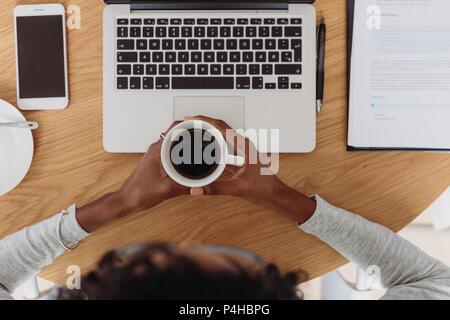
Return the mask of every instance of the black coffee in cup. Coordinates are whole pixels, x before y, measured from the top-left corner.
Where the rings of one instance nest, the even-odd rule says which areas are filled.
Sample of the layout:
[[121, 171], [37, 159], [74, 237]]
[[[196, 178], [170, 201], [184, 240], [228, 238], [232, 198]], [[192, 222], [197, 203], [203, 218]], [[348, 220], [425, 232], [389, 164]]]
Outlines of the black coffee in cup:
[[190, 179], [202, 179], [208, 176], [214, 172], [218, 166], [220, 152], [219, 147], [214, 137], [205, 130], [195, 129], [191, 129], [184, 132], [174, 141], [172, 143], [170, 150], [171, 162], [176, 171], [183, 176]]

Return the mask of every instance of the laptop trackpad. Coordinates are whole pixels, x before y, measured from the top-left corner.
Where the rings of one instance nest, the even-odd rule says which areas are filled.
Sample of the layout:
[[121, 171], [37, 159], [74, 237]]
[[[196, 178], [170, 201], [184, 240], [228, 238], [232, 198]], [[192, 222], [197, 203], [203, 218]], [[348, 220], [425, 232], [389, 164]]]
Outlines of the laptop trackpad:
[[240, 128], [245, 129], [245, 97], [174, 97], [174, 120], [177, 121], [182, 120], [186, 116], [194, 116], [201, 115], [222, 120], [228, 123], [232, 128], [236, 129]]

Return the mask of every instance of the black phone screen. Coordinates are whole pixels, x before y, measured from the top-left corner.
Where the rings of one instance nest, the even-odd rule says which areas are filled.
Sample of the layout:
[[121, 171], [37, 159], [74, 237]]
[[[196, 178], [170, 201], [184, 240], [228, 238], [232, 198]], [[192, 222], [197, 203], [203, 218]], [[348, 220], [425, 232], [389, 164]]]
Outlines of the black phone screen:
[[32, 16], [16, 17], [17, 47], [18, 70], [19, 82], [19, 98], [38, 98], [65, 97], [65, 67], [64, 58], [63, 15], [52, 15], [50, 16]]

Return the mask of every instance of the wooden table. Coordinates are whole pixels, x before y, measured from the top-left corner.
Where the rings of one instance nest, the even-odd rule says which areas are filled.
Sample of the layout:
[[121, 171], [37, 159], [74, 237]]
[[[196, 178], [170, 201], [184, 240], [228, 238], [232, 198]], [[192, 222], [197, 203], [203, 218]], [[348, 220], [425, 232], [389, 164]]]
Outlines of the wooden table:
[[[72, 3], [81, 7], [81, 30], [68, 31], [70, 106], [63, 111], [33, 111], [23, 112], [27, 119], [38, 121], [41, 127], [34, 133], [35, 154], [31, 169], [24, 181], [15, 190], [0, 198], [0, 238], [50, 217], [73, 203], [83, 205], [109, 192], [116, 190], [133, 170], [140, 159], [141, 155], [109, 154], [102, 148], [102, 18], [103, 2], [99, 0], [68, 0], [60, 2], [67, 7]], [[282, 155], [279, 176], [283, 181], [308, 195], [318, 193], [330, 202], [397, 231], [408, 224], [438, 197], [450, 184], [450, 157], [446, 154], [420, 153], [346, 153], [347, 112], [346, 97], [346, 27], [345, 0], [317, 0], [318, 19], [325, 15], [328, 27], [328, 36], [326, 70], [326, 93], [324, 110], [318, 121], [317, 149], [313, 154]], [[65, 284], [67, 266], [80, 265], [82, 272], [87, 272], [107, 250], [138, 242], [197, 240], [210, 244], [220, 244], [241, 247], [255, 252], [280, 265], [283, 270], [304, 270], [313, 278], [324, 274], [346, 263], [345, 259], [322, 242], [301, 232], [292, 221], [280, 214], [259, 208], [238, 199], [222, 197], [192, 199], [185, 197], [166, 202], [154, 209], [127, 217], [108, 225], [89, 236], [75, 252], [65, 254], [40, 273], [43, 278]], [[3, 0], [0, 15], [0, 98], [16, 105], [15, 64], [13, 22], [13, 6], [23, 3], [38, 3], [43, 1], [23, 1]]]

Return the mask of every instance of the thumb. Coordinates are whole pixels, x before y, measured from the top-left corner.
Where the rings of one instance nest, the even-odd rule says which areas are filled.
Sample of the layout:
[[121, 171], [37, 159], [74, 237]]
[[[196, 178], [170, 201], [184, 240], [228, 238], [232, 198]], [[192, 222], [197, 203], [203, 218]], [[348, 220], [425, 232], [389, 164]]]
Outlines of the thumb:
[[206, 186], [199, 188], [191, 188], [190, 192], [191, 196], [212, 195], [233, 195], [236, 190], [236, 186], [230, 181], [226, 181], [222, 182], [216, 182]]

